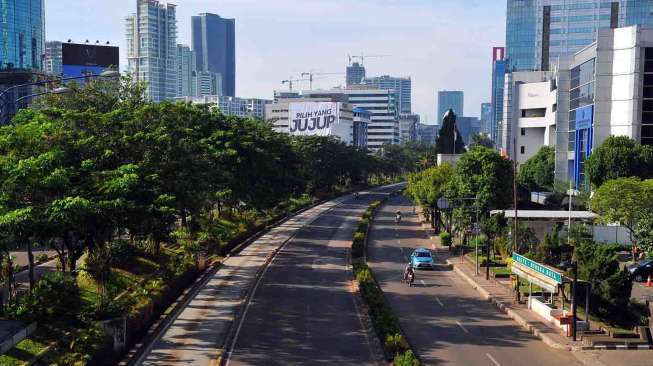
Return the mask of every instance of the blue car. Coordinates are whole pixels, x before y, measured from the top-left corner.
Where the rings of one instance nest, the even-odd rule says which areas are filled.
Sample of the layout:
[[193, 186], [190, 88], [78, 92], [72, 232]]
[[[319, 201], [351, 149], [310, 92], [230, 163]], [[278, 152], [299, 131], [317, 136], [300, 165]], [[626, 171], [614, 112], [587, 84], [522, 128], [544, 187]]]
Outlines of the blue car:
[[423, 248], [418, 248], [411, 254], [410, 261], [411, 265], [413, 269], [434, 269], [434, 261], [431, 253], [429, 249]]

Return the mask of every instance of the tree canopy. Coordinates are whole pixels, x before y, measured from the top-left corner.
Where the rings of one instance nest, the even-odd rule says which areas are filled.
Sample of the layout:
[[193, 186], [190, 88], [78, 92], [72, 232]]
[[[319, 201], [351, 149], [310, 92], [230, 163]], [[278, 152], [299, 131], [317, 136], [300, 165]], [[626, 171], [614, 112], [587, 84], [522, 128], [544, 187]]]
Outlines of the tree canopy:
[[602, 145], [595, 149], [585, 163], [586, 172], [592, 185], [598, 187], [608, 180], [624, 177], [638, 177], [644, 179], [653, 178], [653, 147], [644, 145], [636, 144], [635, 141], [625, 136], [610, 136]]
[[550, 191], [553, 190], [554, 181], [555, 159], [555, 148], [548, 146], [543, 146], [537, 153], [523, 164], [521, 166], [518, 173], [518, 183], [522, 186], [531, 191], [544, 190]]
[[620, 178], [607, 181], [595, 191], [590, 202], [590, 206], [593, 211], [600, 215], [600, 221], [604, 223], [611, 223], [618, 222], [630, 229], [631, 236], [640, 213], [650, 211], [653, 207], [653, 180], [642, 180], [632, 177], [630, 178]]

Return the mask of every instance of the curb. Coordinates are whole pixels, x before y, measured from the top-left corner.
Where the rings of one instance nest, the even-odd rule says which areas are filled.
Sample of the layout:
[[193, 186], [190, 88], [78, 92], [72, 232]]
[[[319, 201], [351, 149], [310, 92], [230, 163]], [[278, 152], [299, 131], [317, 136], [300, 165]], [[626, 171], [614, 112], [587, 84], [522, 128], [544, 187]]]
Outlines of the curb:
[[482, 295], [482, 297], [497, 307], [502, 312], [506, 314], [518, 323], [524, 328], [541, 340], [548, 346], [554, 349], [569, 351], [577, 351], [582, 350], [582, 347], [573, 346], [562, 344], [555, 340], [547, 334], [543, 333], [538, 329], [532, 325], [520, 315], [504, 303], [498, 300], [455, 265], [448, 259], [445, 261], [452, 266], [454, 271]]
[[642, 345], [622, 344], [617, 345], [605, 345], [585, 346], [581, 346], [581, 350], [585, 351], [598, 350], [604, 351], [611, 350], [653, 350], [653, 345]]

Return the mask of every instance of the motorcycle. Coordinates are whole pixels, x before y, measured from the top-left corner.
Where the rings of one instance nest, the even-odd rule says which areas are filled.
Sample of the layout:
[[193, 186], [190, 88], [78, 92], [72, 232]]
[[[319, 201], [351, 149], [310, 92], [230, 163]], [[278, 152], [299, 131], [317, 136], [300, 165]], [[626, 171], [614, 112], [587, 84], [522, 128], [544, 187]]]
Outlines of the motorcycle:
[[409, 284], [409, 287], [412, 287], [414, 281], [415, 275], [413, 272], [409, 272], [411, 273], [408, 273], [406, 282]]
[[399, 224], [401, 220], [402, 217], [400, 213], [397, 213], [395, 220], [397, 224]]

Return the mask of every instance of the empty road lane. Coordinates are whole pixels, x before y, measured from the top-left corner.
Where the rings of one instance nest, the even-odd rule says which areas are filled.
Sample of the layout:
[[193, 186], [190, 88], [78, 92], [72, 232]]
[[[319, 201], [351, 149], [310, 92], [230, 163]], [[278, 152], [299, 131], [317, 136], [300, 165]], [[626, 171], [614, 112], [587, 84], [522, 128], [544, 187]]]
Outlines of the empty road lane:
[[[404, 197], [394, 197], [378, 214], [372, 225], [368, 261], [388, 300], [395, 311], [408, 338], [426, 365], [453, 365], [528, 366], [573, 365], [580, 364], [570, 352], [553, 350], [519, 326], [511, 319], [480, 298], [475, 290], [456, 276], [452, 271], [416, 271], [416, 286], [409, 287], [401, 282], [402, 273], [412, 251], [417, 247], [432, 246], [412, 213], [412, 204]], [[402, 222], [398, 225], [393, 221], [396, 210], [405, 213]]]

